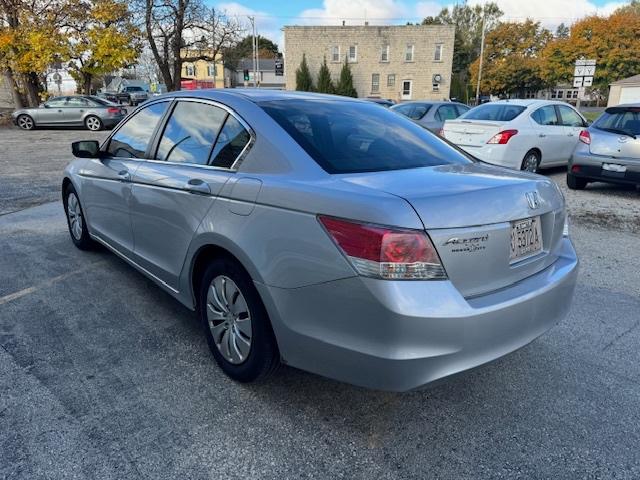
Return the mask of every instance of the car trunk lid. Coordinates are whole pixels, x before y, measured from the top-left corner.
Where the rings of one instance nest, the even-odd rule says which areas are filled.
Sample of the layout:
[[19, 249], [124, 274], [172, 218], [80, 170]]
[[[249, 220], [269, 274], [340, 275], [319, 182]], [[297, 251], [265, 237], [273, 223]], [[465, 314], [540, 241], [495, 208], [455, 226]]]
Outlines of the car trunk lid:
[[640, 160], [640, 138], [622, 134], [601, 130], [597, 128], [590, 128], [591, 143], [589, 147], [592, 154], [611, 157], [613, 159], [618, 158], [629, 159], [636, 159]]
[[[538, 272], [549, 266], [557, 259], [564, 223], [564, 203], [555, 186], [548, 179], [519, 172], [511, 172], [477, 163], [466, 165], [453, 165], [387, 172], [342, 175], [344, 180], [388, 192], [407, 200], [420, 217], [436, 248], [449, 278], [465, 297], [471, 297], [503, 288]], [[536, 217], [541, 227], [541, 252], [515, 260], [510, 259], [512, 230], [518, 221]]]
[[496, 134], [502, 130], [506, 122], [496, 121], [466, 120], [461, 119], [456, 120], [448, 120], [444, 123], [443, 130], [443, 135], [446, 139], [459, 146], [480, 146], [484, 145]]

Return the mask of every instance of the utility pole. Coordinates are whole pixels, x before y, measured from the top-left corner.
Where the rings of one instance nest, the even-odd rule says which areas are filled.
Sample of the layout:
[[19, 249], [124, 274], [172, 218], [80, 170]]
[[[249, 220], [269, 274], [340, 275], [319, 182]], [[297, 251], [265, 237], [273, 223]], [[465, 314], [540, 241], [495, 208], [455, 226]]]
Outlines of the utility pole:
[[260, 70], [259, 55], [259, 33], [256, 32], [255, 45], [256, 58], [256, 62], [258, 78], [257, 83], [258, 87], [260, 86], [261, 78]]
[[481, 41], [481, 48], [479, 62], [478, 80], [477, 84], [476, 93], [476, 105], [480, 105], [480, 88], [482, 77], [483, 58], [485, 38], [485, 13], [483, 8], [482, 26]]
[[256, 34], [255, 23], [255, 18], [252, 16], [248, 16], [249, 19], [252, 25], [252, 44], [253, 50], [252, 54], [253, 74], [253, 83], [254, 89], [256, 86], [256, 78], [257, 56]]

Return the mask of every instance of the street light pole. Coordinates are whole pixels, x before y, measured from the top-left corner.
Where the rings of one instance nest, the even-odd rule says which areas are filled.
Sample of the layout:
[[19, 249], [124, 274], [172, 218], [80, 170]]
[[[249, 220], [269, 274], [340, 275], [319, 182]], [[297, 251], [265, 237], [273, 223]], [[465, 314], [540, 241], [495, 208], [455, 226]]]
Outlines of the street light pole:
[[253, 83], [254, 89], [256, 86], [256, 70], [257, 64], [256, 66], [257, 54], [256, 41], [255, 18], [252, 16], [248, 16], [249, 19], [252, 25], [252, 49], [253, 49], [252, 53], [253, 75]]
[[480, 105], [480, 88], [482, 77], [483, 58], [485, 38], [485, 13], [483, 8], [482, 26], [481, 41], [481, 48], [479, 62], [478, 80], [477, 84], [476, 93], [476, 105]]

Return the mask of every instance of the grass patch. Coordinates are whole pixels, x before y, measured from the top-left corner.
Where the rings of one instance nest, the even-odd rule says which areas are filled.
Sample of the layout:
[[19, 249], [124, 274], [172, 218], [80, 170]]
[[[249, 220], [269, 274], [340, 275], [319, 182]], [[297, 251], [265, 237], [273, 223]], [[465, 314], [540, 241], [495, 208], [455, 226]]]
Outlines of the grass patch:
[[602, 112], [586, 111], [588, 112], [582, 112], [582, 114], [588, 121], [592, 122], [601, 115]]

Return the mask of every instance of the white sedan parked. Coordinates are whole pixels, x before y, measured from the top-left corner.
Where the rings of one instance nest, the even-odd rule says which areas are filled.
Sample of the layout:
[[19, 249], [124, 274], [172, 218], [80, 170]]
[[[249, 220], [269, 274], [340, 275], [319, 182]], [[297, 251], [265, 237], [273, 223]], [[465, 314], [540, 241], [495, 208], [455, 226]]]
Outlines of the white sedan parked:
[[588, 125], [586, 120], [571, 106], [563, 102], [529, 99], [531, 100], [503, 100], [489, 103], [476, 107], [454, 120], [446, 121], [443, 130], [443, 136], [475, 157], [485, 162], [506, 167], [536, 172], [539, 168], [566, 165], [578, 141], [580, 132]]

